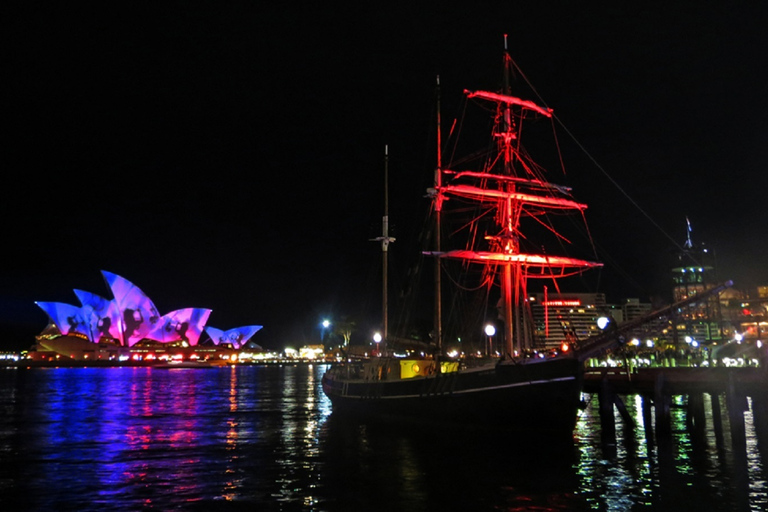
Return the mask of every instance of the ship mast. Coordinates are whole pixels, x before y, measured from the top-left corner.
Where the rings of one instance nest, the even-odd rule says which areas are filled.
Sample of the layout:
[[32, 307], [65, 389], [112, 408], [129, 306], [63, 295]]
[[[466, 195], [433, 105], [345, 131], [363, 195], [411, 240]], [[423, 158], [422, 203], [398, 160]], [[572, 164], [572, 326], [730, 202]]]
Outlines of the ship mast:
[[[514, 270], [520, 269], [520, 265], [515, 265], [511, 262], [505, 262], [503, 266], [502, 285], [502, 294], [504, 313], [505, 345], [505, 354], [510, 356], [515, 354], [515, 348], [521, 349], [522, 335], [519, 292], [521, 275]], [[516, 139], [512, 118], [511, 106], [504, 102], [498, 102], [501, 113], [501, 131], [496, 135], [504, 160], [503, 176], [514, 176], [512, 153], [512, 140]], [[516, 235], [516, 228], [519, 221], [517, 214], [518, 210], [509, 196], [502, 205], [502, 221], [504, 225], [504, 230], [501, 241], [504, 252], [510, 255], [518, 253], [518, 241]], [[505, 33], [504, 41], [503, 93], [510, 96], [509, 71], [510, 59], [507, 46], [507, 37]], [[508, 192], [514, 192], [516, 187], [514, 181], [508, 181], [504, 186]], [[517, 331], [518, 337], [516, 344], [514, 336]]]
[[[484, 91], [465, 91], [466, 96], [495, 104], [495, 125], [493, 130], [496, 146], [496, 154], [481, 171], [442, 171], [438, 150], [438, 168], [435, 174], [435, 188], [429, 192], [434, 201], [438, 230], [443, 201], [450, 196], [466, 200], [495, 212], [493, 231], [484, 237], [490, 243], [486, 251], [472, 248], [443, 251], [437, 236], [435, 250], [429, 254], [441, 258], [457, 259], [467, 263], [489, 265], [499, 270], [501, 294], [500, 314], [504, 322], [504, 358], [513, 357], [532, 347], [533, 341], [527, 301], [526, 287], [528, 279], [556, 279], [578, 274], [590, 268], [601, 267], [602, 263], [544, 253], [534, 254], [523, 252], [520, 241], [525, 235], [521, 234], [521, 221], [524, 217], [536, 219], [552, 211], [583, 211], [587, 205], [572, 200], [570, 188], [548, 183], [540, 178], [537, 166], [519, 146], [521, 124], [528, 114], [552, 118], [552, 109], [539, 106], [530, 101], [511, 96], [509, 78], [513, 63], [507, 49], [505, 34], [503, 90], [499, 93]], [[438, 261], [435, 277], [438, 299], [440, 263]], [[451, 179], [442, 184], [443, 172]], [[563, 238], [553, 228], [546, 226], [558, 237]]]
[[[434, 334], [438, 355], [442, 350], [442, 302], [441, 269], [442, 265], [440, 259], [436, 257], [434, 271], [435, 289]], [[434, 184], [435, 190], [439, 191], [442, 185], [442, 175], [441, 120], [440, 91], [440, 80], [438, 75], [436, 80], [437, 96], [437, 117], [436, 130], [437, 134], [436, 143], [437, 154], [436, 159], [436, 168], [434, 176]], [[441, 252], [442, 208], [442, 196], [438, 194], [435, 200], [435, 238], [434, 249], [437, 254]]]
[[382, 340], [380, 349], [380, 353], [386, 353], [386, 346], [388, 338], [388, 247], [390, 243], [395, 241], [395, 238], [389, 236], [388, 221], [388, 145], [385, 145], [384, 166], [384, 213], [382, 219], [382, 236], [372, 239], [381, 243], [382, 253]]

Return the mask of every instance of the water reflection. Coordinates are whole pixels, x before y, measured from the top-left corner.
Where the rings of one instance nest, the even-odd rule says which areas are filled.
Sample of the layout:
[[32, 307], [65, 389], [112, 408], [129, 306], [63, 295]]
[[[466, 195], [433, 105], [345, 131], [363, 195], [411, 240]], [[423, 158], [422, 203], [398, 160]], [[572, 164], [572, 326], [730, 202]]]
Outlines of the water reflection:
[[[747, 446], [743, 450], [726, 441], [732, 437], [727, 415], [723, 415], [723, 432], [716, 433], [712, 420], [712, 397], [704, 395], [705, 426], [694, 426], [685, 396], [674, 397], [671, 409], [671, 432], [669, 436], [656, 435], [647, 415], [643, 414], [643, 398], [638, 396], [627, 397], [627, 408], [633, 415], [636, 428], [628, 428], [616, 412], [617, 435], [615, 444], [606, 443], [599, 437], [599, 406], [596, 397], [592, 398], [577, 427], [577, 444], [582, 448], [578, 468], [580, 491], [592, 508], [603, 510], [640, 510], [709, 510], [720, 507], [729, 510], [764, 510], [768, 504], [766, 492], [766, 470], [752, 416], [751, 402], [745, 415]], [[717, 406], [722, 398], [715, 397]]]
[[334, 416], [319, 384], [325, 367], [300, 365], [166, 370], [147, 368], [2, 370], [0, 378], [0, 501], [25, 510], [251, 509], [288, 511], [429, 510], [762, 510], [768, 502], [764, 451], [751, 408], [745, 415], [746, 439], [743, 451], [733, 447], [727, 414], [723, 414], [723, 429], [719, 433], [712, 428], [713, 402], [705, 395], [706, 428], [693, 428], [685, 399], [676, 397], [671, 409], [671, 436], [656, 437], [645, 400], [637, 395], [625, 400], [635, 428], [628, 427], [616, 414], [616, 441], [606, 443], [601, 437], [597, 399], [591, 399], [578, 422], [574, 438], [563, 441], [508, 438], [496, 431], [447, 430], [439, 426], [354, 423]]
[[334, 503], [332, 510], [361, 510], [374, 505], [388, 504], [398, 510], [584, 510], [582, 499], [577, 496], [574, 466], [577, 454], [573, 442], [549, 444], [545, 442], [531, 443], [529, 439], [508, 439], [496, 431], [450, 430], [420, 425], [412, 425], [402, 428], [386, 424], [356, 424], [332, 416], [328, 422], [326, 479], [327, 495], [344, 498]]
[[[307, 489], [305, 472], [316, 481], [319, 470], [308, 462], [317, 457], [317, 432], [328, 410], [314, 383], [321, 369], [252, 367], [205, 370], [136, 368], [7, 370], [2, 374], [2, 405], [4, 412], [0, 434], [3, 462], [18, 465], [19, 472], [3, 470], [0, 490], [14, 502], [30, 510], [70, 508], [94, 509], [106, 504], [111, 509], [134, 510], [138, 507], [169, 508], [185, 503], [248, 500], [294, 499], [295, 489]], [[286, 484], [283, 490], [274, 489], [279, 481]]]

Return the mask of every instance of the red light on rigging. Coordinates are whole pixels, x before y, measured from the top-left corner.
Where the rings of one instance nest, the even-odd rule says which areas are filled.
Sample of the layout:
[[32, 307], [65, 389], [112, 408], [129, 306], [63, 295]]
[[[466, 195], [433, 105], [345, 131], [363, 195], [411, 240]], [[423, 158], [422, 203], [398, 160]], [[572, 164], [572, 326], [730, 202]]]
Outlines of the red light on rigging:
[[566, 342], [562, 342], [560, 348], [563, 353], [564, 353], [568, 352], [570, 349], [570, 345]]

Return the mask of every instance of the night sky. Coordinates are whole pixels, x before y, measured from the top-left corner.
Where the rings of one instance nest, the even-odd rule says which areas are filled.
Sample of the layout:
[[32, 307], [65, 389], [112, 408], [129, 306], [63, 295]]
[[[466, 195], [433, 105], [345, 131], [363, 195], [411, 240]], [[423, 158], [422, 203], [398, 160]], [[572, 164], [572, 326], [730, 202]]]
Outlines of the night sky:
[[573, 137], [560, 133], [569, 181], [578, 199], [591, 205], [587, 217], [605, 267], [600, 282], [609, 299], [662, 296], [668, 290], [667, 260], [686, 240], [686, 216], [693, 226], [693, 240], [716, 250], [719, 275], [745, 289], [768, 282], [768, 245], [764, 201], [768, 188], [768, 3], [757, 1], [593, 2], [346, 2], [14, 2], [5, 9], [3, 190], [1, 205], [4, 255], [0, 280], [0, 348], [27, 348], [48, 321], [34, 300], [77, 303], [73, 287], [109, 297], [100, 270], [115, 272], [139, 286], [163, 313], [185, 307], [212, 308], [209, 325], [222, 329], [254, 324], [265, 325], [253, 340], [270, 349], [317, 340], [321, 318], [346, 316], [363, 324], [379, 313], [379, 246], [368, 240], [380, 234], [385, 144], [389, 146], [390, 220], [396, 241], [391, 252], [395, 267], [411, 250], [435, 164], [435, 77], [440, 74], [443, 122], [447, 127], [457, 115], [464, 88], [496, 90], [500, 83], [503, 34], [508, 33], [511, 55]]

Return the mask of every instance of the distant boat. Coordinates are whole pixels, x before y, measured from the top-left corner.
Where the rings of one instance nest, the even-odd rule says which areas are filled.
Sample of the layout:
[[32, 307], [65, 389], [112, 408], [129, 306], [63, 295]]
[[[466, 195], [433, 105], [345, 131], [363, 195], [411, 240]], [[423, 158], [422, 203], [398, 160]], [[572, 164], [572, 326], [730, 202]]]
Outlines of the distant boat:
[[[479, 103], [492, 115], [493, 153], [483, 157], [479, 167], [465, 170], [442, 169], [438, 120], [438, 161], [434, 186], [428, 192], [433, 204], [435, 232], [441, 233], [445, 215], [456, 209], [476, 212], [476, 217], [463, 223], [472, 245], [443, 250], [441, 237], [426, 254], [436, 259], [436, 296], [435, 354], [424, 357], [397, 357], [385, 349], [379, 356], [335, 365], [322, 378], [323, 390], [331, 400], [334, 413], [383, 418], [420, 418], [461, 424], [500, 425], [510, 430], [532, 433], [553, 432], [572, 434], [578, 414], [582, 384], [582, 364], [566, 346], [555, 352], [536, 351], [533, 339], [534, 328], [527, 299], [527, 284], [530, 279], [547, 279], [553, 282], [603, 265], [597, 262], [565, 256], [546, 250], [524, 230], [523, 224], [532, 223], [551, 229], [548, 216], [554, 213], [581, 213], [587, 206], [572, 199], [570, 188], [546, 182], [542, 167], [532, 160], [520, 144], [523, 125], [538, 120], [549, 121], [552, 110], [511, 94], [508, 79], [513, 63], [505, 47], [503, 56], [505, 83], [500, 92], [465, 91], [467, 98]], [[446, 356], [442, 341], [442, 266], [451, 259], [481, 272], [487, 284], [493, 284], [499, 291], [500, 343], [496, 351], [488, 350], [481, 358], [453, 359]], [[381, 241], [385, 258], [388, 238], [386, 205]], [[386, 327], [386, 297], [384, 293], [384, 322]], [[384, 287], [386, 291], [386, 258]]]

